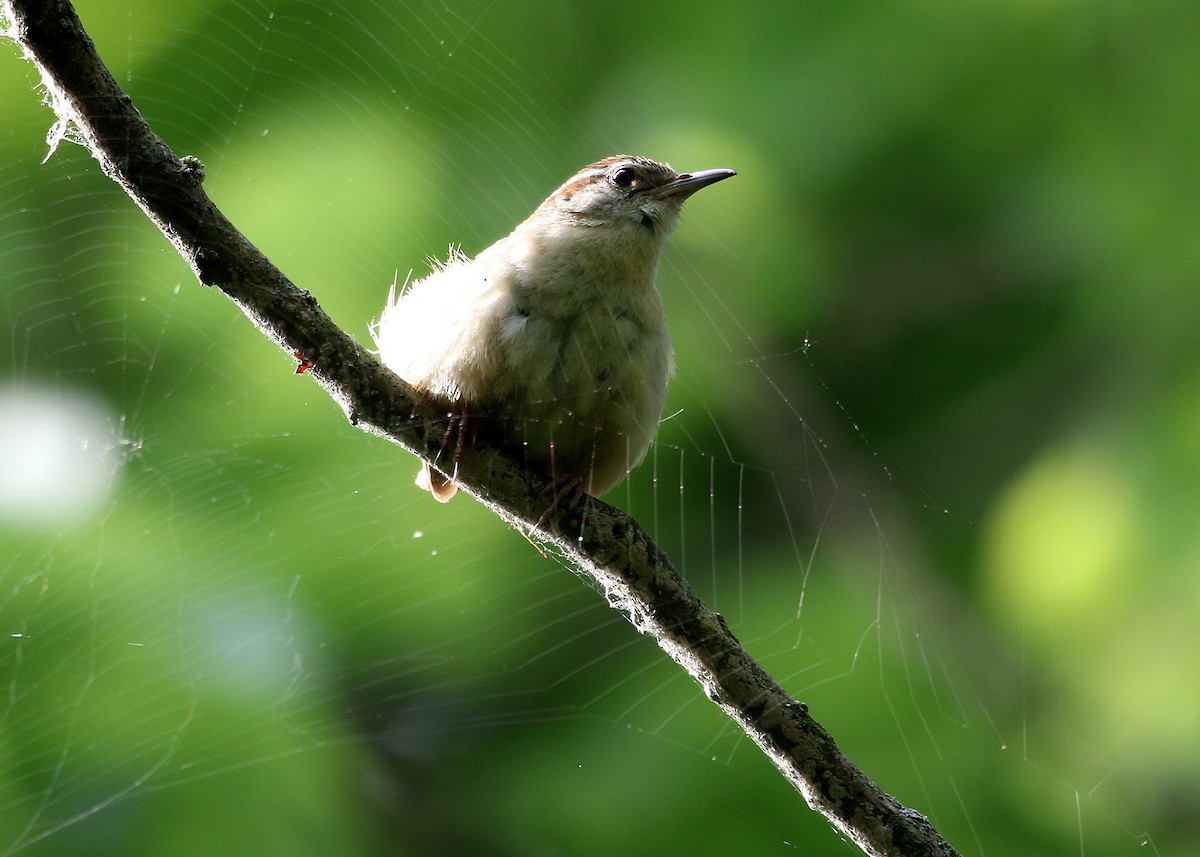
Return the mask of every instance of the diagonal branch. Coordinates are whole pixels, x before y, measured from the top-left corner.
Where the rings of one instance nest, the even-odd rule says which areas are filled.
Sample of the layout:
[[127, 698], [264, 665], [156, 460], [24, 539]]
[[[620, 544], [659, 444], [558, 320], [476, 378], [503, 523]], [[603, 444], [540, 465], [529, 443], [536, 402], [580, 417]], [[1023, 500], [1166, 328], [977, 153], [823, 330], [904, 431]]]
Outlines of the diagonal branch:
[[[2, 0], [4, 34], [14, 40], [40, 71], [58, 120], [52, 138], [61, 139], [69, 129], [85, 143], [106, 174], [122, 187], [189, 262], [201, 284], [216, 287], [233, 299], [266, 335], [313, 366], [311, 372], [356, 425], [428, 459], [438, 455], [446, 418], [330, 320], [309, 293], [295, 286], [227, 220], [202, 189], [203, 169], [195, 159], [177, 157], [148, 125], [104, 65], [68, 0]], [[708, 697], [739, 724], [812, 806], [869, 855], [950, 857], [956, 853], [924, 817], [883, 792], [842, 754], [829, 734], [756, 663], [732, 635], [721, 616], [708, 609], [634, 519], [599, 500], [589, 499], [582, 509], [562, 509], [543, 522], [536, 532], [596, 583], [641, 632], [653, 635], [665, 652], [695, 677]], [[493, 449], [465, 450], [457, 478], [468, 491], [514, 525], [530, 528], [543, 511], [548, 483]]]

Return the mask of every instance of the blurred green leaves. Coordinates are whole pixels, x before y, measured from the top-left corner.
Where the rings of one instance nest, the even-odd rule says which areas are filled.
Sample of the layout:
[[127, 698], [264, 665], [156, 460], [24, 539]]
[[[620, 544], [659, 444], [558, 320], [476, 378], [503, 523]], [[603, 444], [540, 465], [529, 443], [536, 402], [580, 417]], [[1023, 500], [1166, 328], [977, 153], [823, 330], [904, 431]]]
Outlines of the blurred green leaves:
[[[689, 203], [660, 275], [681, 364], [656, 457], [610, 498], [640, 515], [749, 646], [885, 786], [932, 816], [964, 852], [1128, 854], [1146, 832], [1163, 855], [1195, 842], [1200, 703], [1195, 693], [1200, 435], [1196, 214], [1200, 15], [1192, 3], [1016, 2], [982, 8], [942, 2], [873, 7], [851, 4], [455, 4], [189, 2], [162, 4], [81, 2], [83, 20], [140, 109], [178, 152], [202, 159], [217, 204], [360, 339], [393, 282], [456, 242], [471, 254], [502, 235], [582, 162], [631, 150], [689, 169], [731, 166], [740, 177]], [[609, 853], [786, 853], [835, 847], [827, 830], [669, 664], [566, 573], [469, 501], [434, 509], [410, 484], [415, 462], [350, 428], [323, 394], [187, 268], [80, 150], [65, 146], [42, 166], [49, 123], [24, 64], [0, 62], [0, 364], [5, 382], [102, 397], [113, 410], [124, 465], [115, 500], [87, 522], [0, 526], [0, 620], [5, 634], [0, 772], [0, 854], [42, 838], [28, 853]]]

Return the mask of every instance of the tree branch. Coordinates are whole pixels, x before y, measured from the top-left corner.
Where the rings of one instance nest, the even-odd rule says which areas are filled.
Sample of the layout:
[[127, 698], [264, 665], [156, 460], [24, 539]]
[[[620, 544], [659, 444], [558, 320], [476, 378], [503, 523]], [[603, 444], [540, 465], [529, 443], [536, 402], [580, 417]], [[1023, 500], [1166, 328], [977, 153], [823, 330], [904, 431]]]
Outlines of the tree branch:
[[[330, 320], [309, 293], [295, 286], [225, 218], [202, 189], [203, 169], [195, 159], [177, 157], [151, 129], [105, 67], [68, 0], [3, 0], [6, 33], [39, 69], [58, 118], [51, 144], [70, 130], [84, 142], [104, 170], [136, 202], [190, 264], [201, 284], [217, 287], [236, 302], [265, 334], [312, 365], [311, 373], [346, 412], [352, 423], [429, 459], [440, 452], [446, 418]], [[604, 590], [611, 605], [625, 613], [640, 632], [653, 635], [661, 647], [699, 682], [707, 695], [745, 730], [810, 804], [867, 854], [907, 857], [957, 854], [924, 817], [887, 795], [842, 754], [829, 734], [743, 650], [720, 615], [708, 609], [636, 521], [617, 509], [591, 497], [581, 508], [558, 510], [533, 535], [552, 544]], [[493, 449], [465, 450], [457, 476], [463, 487], [511, 523], [529, 530], [543, 513], [548, 483]]]

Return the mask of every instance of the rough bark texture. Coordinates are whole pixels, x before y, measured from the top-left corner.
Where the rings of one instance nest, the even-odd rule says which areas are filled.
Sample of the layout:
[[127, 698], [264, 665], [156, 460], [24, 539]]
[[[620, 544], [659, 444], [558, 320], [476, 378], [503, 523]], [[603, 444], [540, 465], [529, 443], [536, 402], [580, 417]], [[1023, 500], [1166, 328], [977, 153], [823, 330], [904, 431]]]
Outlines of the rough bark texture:
[[[103, 65], [70, 3], [65, 0], [4, 0], [7, 33], [40, 69], [62, 131], [69, 128], [83, 140], [104, 169], [150, 217], [193, 268], [200, 282], [220, 289], [238, 304], [265, 334], [312, 365], [311, 373], [340, 404], [353, 423], [429, 459], [439, 454], [446, 418], [325, 316], [312, 295], [292, 284], [225, 218], [202, 189], [203, 169], [195, 159], [178, 157], [157, 137]], [[709, 698], [739, 723], [809, 803], [864, 852], [873, 855], [956, 855], [923, 815], [889, 797], [844, 756], [828, 733], [755, 662], [730, 632], [722, 617], [708, 609], [636, 521], [614, 507], [590, 497], [584, 504], [548, 515], [532, 535], [564, 554], [604, 590], [612, 606], [624, 612], [641, 632], [653, 635], [665, 651], [697, 680]], [[492, 449], [466, 450], [457, 476], [465, 488], [503, 517], [528, 532], [545, 510], [548, 483]]]

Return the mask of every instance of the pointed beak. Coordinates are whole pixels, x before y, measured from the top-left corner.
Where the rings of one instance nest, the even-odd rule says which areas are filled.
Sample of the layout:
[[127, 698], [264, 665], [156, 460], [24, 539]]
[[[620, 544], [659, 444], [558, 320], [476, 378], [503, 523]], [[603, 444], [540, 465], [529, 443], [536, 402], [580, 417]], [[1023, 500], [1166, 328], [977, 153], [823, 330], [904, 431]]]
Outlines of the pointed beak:
[[653, 191], [653, 195], [660, 197], [677, 197], [685, 198], [702, 188], [736, 175], [735, 171], [731, 169], [711, 169], [693, 173], [684, 173]]

